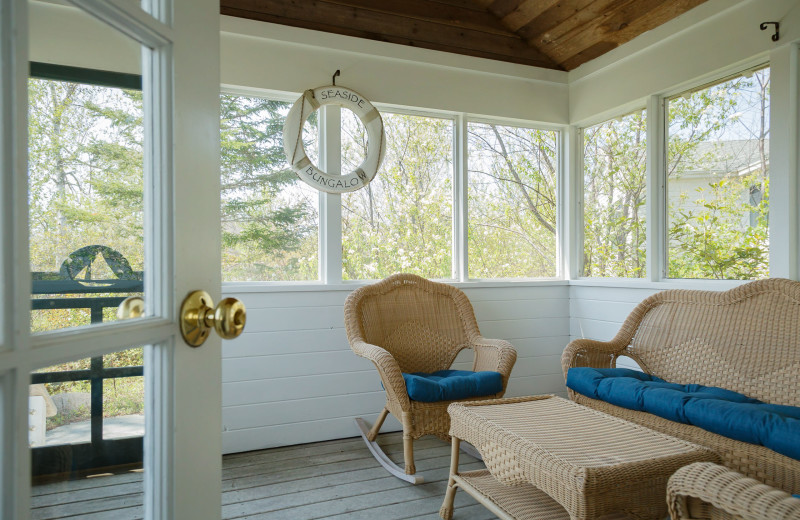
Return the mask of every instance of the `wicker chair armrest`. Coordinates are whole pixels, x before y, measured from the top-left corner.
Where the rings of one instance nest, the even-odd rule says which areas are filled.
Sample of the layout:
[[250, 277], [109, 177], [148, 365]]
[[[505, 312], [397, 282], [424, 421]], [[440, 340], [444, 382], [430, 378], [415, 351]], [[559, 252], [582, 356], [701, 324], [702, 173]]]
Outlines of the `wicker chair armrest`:
[[473, 368], [474, 371], [495, 371], [501, 373], [503, 377], [503, 385], [504, 389], [506, 386], [517, 357], [517, 353], [514, 347], [507, 341], [499, 339], [488, 339], [480, 336], [472, 339], [469, 346], [474, 349], [475, 353]]
[[[707, 510], [707, 506], [696, 502], [700, 501], [717, 509], [745, 520], [800, 520], [800, 500], [783, 491], [767, 485], [717, 464], [703, 462], [689, 465], [678, 470], [669, 479], [667, 487], [667, 501], [672, 520], [688, 520], [696, 518], [690, 515], [696, 511]], [[711, 519], [724, 516], [711, 515]]]
[[615, 341], [605, 342], [587, 339], [577, 339], [570, 342], [562, 353], [561, 363], [564, 376], [566, 380], [568, 368], [577, 367], [610, 368], [614, 367], [614, 360], [626, 349], [627, 345]]
[[378, 371], [388, 398], [399, 403], [402, 410], [410, 410], [410, 404], [405, 383], [399, 365], [393, 356], [386, 350], [378, 346], [361, 341], [352, 341], [351, 346], [352, 350], [359, 356], [368, 359], [374, 363]]

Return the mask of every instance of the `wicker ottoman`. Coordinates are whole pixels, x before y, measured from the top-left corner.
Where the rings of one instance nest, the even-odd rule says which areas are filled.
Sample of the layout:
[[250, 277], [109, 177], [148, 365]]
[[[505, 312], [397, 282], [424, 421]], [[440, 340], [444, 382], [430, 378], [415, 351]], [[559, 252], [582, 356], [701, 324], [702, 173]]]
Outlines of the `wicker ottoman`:
[[[667, 515], [666, 486], [668, 478], [680, 467], [699, 461], [718, 461], [718, 457], [709, 450], [555, 396], [536, 396], [467, 403], [456, 403], [449, 406], [453, 444], [450, 481], [440, 515], [446, 520], [451, 520], [456, 487], [461, 487], [503, 519], [592, 519], [611, 514], [639, 518], [661, 519]], [[458, 448], [460, 440], [468, 441], [481, 452], [488, 470], [458, 474]]]

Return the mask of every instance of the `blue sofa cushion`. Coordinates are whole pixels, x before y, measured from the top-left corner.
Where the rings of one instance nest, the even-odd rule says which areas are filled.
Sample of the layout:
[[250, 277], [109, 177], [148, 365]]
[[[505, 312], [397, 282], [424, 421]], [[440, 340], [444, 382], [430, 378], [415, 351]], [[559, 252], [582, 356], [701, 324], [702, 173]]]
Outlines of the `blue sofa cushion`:
[[422, 373], [402, 373], [409, 397], [413, 401], [430, 402], [446, 401], [479, 397], [496, 394], [502, 391], [502, 376], [499, 372], [487, 371], [478, 372], [454, 370], [442, 370], [430, 374]]
[[646, 412], [681, 423], [694, 425], [711, 432], [733, 439], [764, 446], [789, 457], [800, 459], [800, 407], [769, 404], [726, 389], [693, 384], [682, 385], [668, 382], [645, 373], [628, 369], [598, 369], [582, 367], [568, 369], [567, 386], [580, 394], [625, 408]]

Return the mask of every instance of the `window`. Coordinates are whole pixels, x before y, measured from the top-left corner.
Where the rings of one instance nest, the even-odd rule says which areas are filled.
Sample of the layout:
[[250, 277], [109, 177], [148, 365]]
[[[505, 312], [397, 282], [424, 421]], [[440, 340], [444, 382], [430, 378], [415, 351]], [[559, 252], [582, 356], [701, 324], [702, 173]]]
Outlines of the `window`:
[[[342, 276], [345, 280], [380, 279], [398, 272], [409, 272], [433, 279], [452, 279], [453, 179], [453, 120], [393, 113], [382, 111], [386, 140], [386, 155], [375, 179], [363, 189], [342, 195]], [[365, 155], [367, 143], [365, 129], [351, 111], [342, 110], [342, 171], [350, 171], [357, 167]]]
[[471, 122], [468, 126], [468, 268], [469, 278], [555, 277], [557, 273], [556, 229], [556, 193], [558, 132], [554, 131]]
[[584, 239], [583, 276], [592, 277], [621, 277], [644, 278], [646, 261], [645, 248], [646, 241], [645, 218], [646, 172], [646, 114], [644, 110], [583, 129], [583, 162], [584, 192], [583, 199]]
[[28, 190], [29, 198], [30, 260], [32, 276], [32, 294], [31, 331], [38, 332], [82, 326], [116, 319], [116, 308], [125, 297], [142, 292], [144, 253], [143, 224], [143, 109], [141, 81], [138, 76], [47, 64], [33, 63], [28, 88], [29, 108]]
[[[318, 280], [318, 191], [301, 181], [287, 164], [283, 149], [283, 123], [292, 104], [258, 97], [221, 95], [222, 270], [224, 281]], [[309, 157], [316, 161], [316, 114], [304, 126], [304, 141]]]
[[[144, 239], [143, 234], [143, 163], [144, 113], [140, 76], [43, 63], [31, 63], [28, 85], [28, 178], [31, 286], [31, 331], [37, 333], [117, 320], [117, 308], [126, 297], [143, 294]], [[66, 363], [35, 371], [31, 376], [31, 409], [29, 430], [33, 476], [141, 462], [144, 427], [144, 372], [142, 347]]]
[[[455, 280], [457, 272], [468, 272], [469, 279], [557, 277], [556, 204], [558, 131], [473, 122], [467, 123], [468, 136], [456, 136], [458, 115], [444, 116], [382, 109], [385, 155], [376, 177], [363, 189], [328, 197], [341, 197], [341, 266], [322, 266], [324, 272], [341, 267], [342, 280], [377, 280], [399, 272], [411, 272], [430, 279]], [[320, 255], [319, 244], [338, 244], [339, 236], [320, 238], [319, 191], [299, 180], [287, 164], [283, 149], [283, 125], [292, 103], [267, 98], [227, 94], [221, 96], [222, 202], [222, 253], [224, 281], [293, 281], [318, 280], [319, 258], [336, 256]], [[328, 144], [341, 149], [342, 172], [354, 171], [365, 158], [368, 144], [365, 126], [349, 109], [341, 109], [341, 142]], [[318, 143], [328, 141], [316, 125], [316, 113], [305, 123], [303, 137], [308, 157], [318, 165]], [[468, 187], [468, 223], [456, 225], [456, 182], [460, 177]], [[468, 143], [468, 173], [457, 167], [454, 144], [465, 138]], [[456, 264], [464, 256], [454, 254], [455, 232], [468, 247], [469, 266]], [[338, 225], [326, 227], [328, 234], [336, 234]]]
[[770, 68], [762, 68], [671, 98], [667, 100], [667, 190], [668, 278], [753, 279], [768, 276], [769, 158], [769, 104]]

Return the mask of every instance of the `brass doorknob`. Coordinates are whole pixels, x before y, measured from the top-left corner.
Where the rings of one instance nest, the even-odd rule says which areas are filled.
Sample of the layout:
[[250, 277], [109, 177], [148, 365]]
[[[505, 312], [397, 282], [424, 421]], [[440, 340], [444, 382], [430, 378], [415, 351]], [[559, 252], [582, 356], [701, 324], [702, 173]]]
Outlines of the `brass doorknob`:
[[121, 302], [117, 310], [117, 316], [119, 320], [138, 318], [143, 317], [145, 308], [143, 299], [138, 296], [131, 296]]
[[212, 327], [216, 330], [218, 335], [224, 339], [232, 339], [238, 337], [244, 329], [246, 321], [246, 310], [244, 304], [234, 298], [224, 298], [215, 309], [213, 301], [207, 292], [199, 290], [190, 293], [181, 304], [180, 319], [181, 332], [184, 339], [190, 346], [197, 347], [203, 344], [209, 335]]

